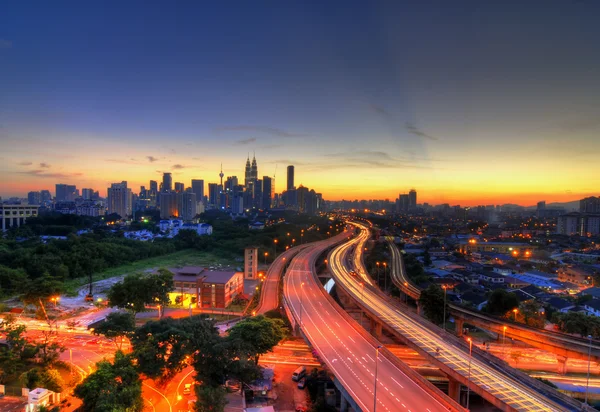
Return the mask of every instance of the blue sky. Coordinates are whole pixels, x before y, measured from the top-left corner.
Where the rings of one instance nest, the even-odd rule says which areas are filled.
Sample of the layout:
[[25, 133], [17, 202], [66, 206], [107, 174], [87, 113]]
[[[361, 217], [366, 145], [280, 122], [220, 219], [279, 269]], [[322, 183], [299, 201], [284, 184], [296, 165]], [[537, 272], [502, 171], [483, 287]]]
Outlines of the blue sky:
[[52, 187], [58, 180], [103, 190], [112, 181], [129, 180], [134, 187], [156, 177], [159, 172], [170, 170], [187, 185], [192, 177], [216, 182], [220, 162], [226, 174], [242, 176], [246, 153], [256, 151], [260, 174], [273, 175], [277, 163], [281, 178], [288, 163], [296, 164], [297, 181], [324, 193], [326, 198], [394, 197], [414, 186], [426, 201], [468, 203], [522, 199], [564, 200], [598, 192], [600, 181], [596, 161], [600, 148], [600, 53], [599, 4], [593, 1], [555, 1], [537, 2], [335, 2], [64, 2], [4, 3], [0, 8], [0, 170], [9, 179], [0, 182], [0, 195], [22, 195], [28, 190]]

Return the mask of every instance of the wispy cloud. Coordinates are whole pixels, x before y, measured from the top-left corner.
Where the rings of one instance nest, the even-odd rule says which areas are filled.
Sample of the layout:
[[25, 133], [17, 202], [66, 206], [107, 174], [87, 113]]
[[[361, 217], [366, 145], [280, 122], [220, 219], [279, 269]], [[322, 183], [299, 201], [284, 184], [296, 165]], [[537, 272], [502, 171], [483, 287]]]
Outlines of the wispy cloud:
[[407, 131], [412, 134], [421, 137], [436, 141], [440, 139], [438, 138], [427, 134], [420, 129], [414, 124], [410, 122], [406, 122], [405, 125]]
[[244, 139], [236, 141], [235, 144], [238, 145], [248, 145], [248, 144], [256, 142], [258, 140], [255, 138], [247, 138], [249, 139]]
[[292, 132], [277, 128], [267, 126], [245, 125], [239, 125], [237, 126], [224, 126], [215, 128], [215, 132], [218, 134], [221, 134], [225, 132], [235, 132], [239, 131], [246, 132], [251, 132], [265, 134], [278, 137], [286, 137], [290, 138], [297, 137], [305, 137], [309, 136], [308, 134]]
[[50, 164], [43, 162], [42, 161], [39, 165], [39, 167], [44, 168], [50, 168], [51, 166]]
[[420, 159], [416, 159], [405, 157], [394, 157], [386, 152], [363, 150], [362, 151], [344, 152], [325, 154], [322, 156], [328, 159], [328, 162], [323, 164], [313, 164], [313, 170], [327, 168], [336, 169], [364, 167], [371, 168], [394, 169], [434, 169], [431, 165], [427, 164], [427, 159], [422, 163]]
[[49, 173], [45, 170], [38, 169], [22, 172], [18, 172], [16, 173], [27, 175], [39, 177], [44, 178], [67, 178], [78, 177], [83, 175], [83, 173]]
[[176, 164], [172, 166], [172, 168], [178, 170], [186, 168], [186, 166], [184, 165], [178, 164]]
[[390, 117], [391, 115], [384, 107], [373, 103], [370, 103], [368, 106], [369, 110], [375, 113], [386, 117]]
[[23, 162], [19, 162], [18, 165], [23, 166], [29, 166], [33, 164], [32, 162], [26, 161], [21, 161]]
[[152, 163], [157, 161], [160, 159], [153, 157], [155, 156], [147, 156], [145, 157], [149, 160], [148, 161]]
[[8, 49], [12, 48], [12, 44], [13, 45], [11, 41], [5, 39], [1, 39], [0, 37], [0, 49]]
[[134, 159], [128, 159], [130, 160], [124, 159], [105, 159], [106, 162], [116, 163], [125, 164], [140, 164]]

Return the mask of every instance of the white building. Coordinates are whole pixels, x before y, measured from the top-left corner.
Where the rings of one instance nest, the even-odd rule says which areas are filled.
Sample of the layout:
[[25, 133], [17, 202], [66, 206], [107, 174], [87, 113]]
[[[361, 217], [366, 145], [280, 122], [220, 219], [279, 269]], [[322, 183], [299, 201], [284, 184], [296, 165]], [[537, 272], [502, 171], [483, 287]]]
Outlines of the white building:
[[0, 204], [0, 217], [2, 220], [2, 231], [6, 231], [8, 228], [18, 226], [25, 223], [26, 219], [30, 217], [37, 217], [38, 213], [39, 205], [8, 204]]
[[107, 189], [108, 197], [108, 214], [116, 213], [123, 218], [126, 218], [132, 214], [132, 196], [131, 189], [127, 187], [127, 181], [122, 181], [124, 182], [111, 184], [111, 187]]

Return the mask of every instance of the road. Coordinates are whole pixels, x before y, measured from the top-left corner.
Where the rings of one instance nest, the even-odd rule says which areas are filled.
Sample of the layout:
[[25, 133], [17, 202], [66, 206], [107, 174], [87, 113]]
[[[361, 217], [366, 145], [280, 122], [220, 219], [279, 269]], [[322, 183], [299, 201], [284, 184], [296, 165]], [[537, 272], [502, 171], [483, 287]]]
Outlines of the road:
[[430, 330], [427, 322], [410, 313], [405, 313], [389, 303], [388, 298], [379, 291], [374, 288], [362, 286], [347, 266], [349, 258], [349, 250], [363, 238], [370, 236], [365, 226], [357, 225], [361, 230], [360, 234], [351, 241], [337, 247], [330, 253], [329, 258], [330, 267], [336, 281], [340, 285], [357, 301], [370, 312], [398, 333], [406, 338], [424, 354], [436, 359], [443, 366], [454, 371], [465, 378], [470, 380], [473, 385], [478, 387], [503, 403], [517, 410], [528, 411], [556, 411], [563, 410], [561, 406], [537, 392], [515, 380], [501, 373], [475, 357], [470, 358], [469, 353], [451, 343], [446, 341], [436, 333]]
[[303, 331], [312, 345], [337, 378], [363, 411], [374, 411], [375, 372], [377, 367], [378, 380], [377, 391], [377, 411], [411, 411], [415, 412], [428, 411], [448, 411], [448, 406], [444, 405], [389, 360], [381, 356], [377, 357], [376, 346], [359, 331], [359, 326], [353, 321], [339, 313], [334, 302], [326, 297], [314, 274], [315, 260], [329, 247], [346, 239], [343, 235], [329, 241], [319, 242], [301, 251], [293, 260], [285, 276], [284, 292], [286, 300], [295, 319], [299, 320]]
[[292, 248], [279, 255], [272, 263], [269, 267], [262, 288], [259, 305], [256, 309], [256, 314], [263, 314], [271, 310], [278, 308], [279, 304], [279, 283], [282, 276], [285, 265], [302, 250], [309, 245], [300, 245]]

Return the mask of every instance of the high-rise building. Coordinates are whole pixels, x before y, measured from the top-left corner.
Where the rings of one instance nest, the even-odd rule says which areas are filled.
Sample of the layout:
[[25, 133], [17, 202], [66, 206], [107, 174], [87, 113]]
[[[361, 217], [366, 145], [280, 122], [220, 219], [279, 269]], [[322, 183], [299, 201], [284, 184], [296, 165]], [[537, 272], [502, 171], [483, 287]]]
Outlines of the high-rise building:
[[245, 176], [244, 185], [246, 188], [246, 190], [249, 186], [251, 181], [251, 165], [249, 157], [249, 154], [248, 156], [245, 167]]
[[286, 190], [290, 190], [294, 189], [294, 167], [293, 165], [289, 165], [287, 168], [287, 186]]
[[57, 202], [66, 201], [74, 201], [77, 196], [78, 198], [78, 191], [75, 185], [56, 184], [56, 194], [55, 199]]
[[217, 208], [219, 205], [219, 185], [216, 183], [209, 183], [208, 185], [209, 205], [213, 208]]
[[196, 194], [191, 191], [189, 188], [188, 191], [182, 192], [177, 194], [178, 198], [178, 216], [185, 221], [190, 221], [194, 219], [198, 213], [197, 206]]
[[192, 192], [196, 194], [197, 200], [198, 201], [203, 201], [204, 199], [204, 180], [198, 179], [192, 179], [191, 184]]
[[48, 202], [52, 200], [52, 198], [51, 194], [49, 190], [41, 190], [40, 194], [41, 196], [41, 202]]
[[408, 197], [409, 195], [409, 210], [415, 210], [417, 205], [417, 193], [415, 189], [411, 189], [409, 192]]
[[262, 183], [262, 203], [261, 207], [265, 210], [271, 208], [273, 200], [274, 190], [273, 183], [273, 179], [268, 176], [263, 176]]
[[174, 192], [161, 192], [159, 195], [160, 219], [169, 219], [173, 217], [179, 217], [178, 202], [178, 194]]
[[258, 175], [257, 164], [255, 156], [253, 156], [253, 158], [251, 168], [251, 179], [254, 181], [258, 180]]
[[600, 213], [600, 197], [596, 197], [592, 196], [593, 197], [588, 197], [580, 200], [580, 212], [583, 213]]
[[155, 195], [158, 191], [158, 188], [157, 181], [151, 180], [150, 179], [149, 185], [149, 189], [152, 194], [152, 191]]
[[82, 191], [82, 198], [85, 200], [91, 200], [93, 195], [93, 189], [89, 188], [83, 188]]
[[162, 187], [161, 191], [164, 192], [171, 192], [173, 188], [172, 184], [172, 180], [171, 173], [167, 172], [166, 171], [163, 175]]
[[41, 203], [41, 195], [39, 191], [32, 191], [28, 193], [28, 204], [31, 205], [40, 205]]
[[108, 199], [108, 214], [116, 213], [124, 219], [132, 214], [132, 196], [131, 189], [127, 187], [127, 181], [123, 181], [120, 183], [113, 183], [110, 188], [107, 189]]
[[179, 182], [176, 182], [175, 185], [175, 192], [179, 193], [184, 191], [184, 184]]

